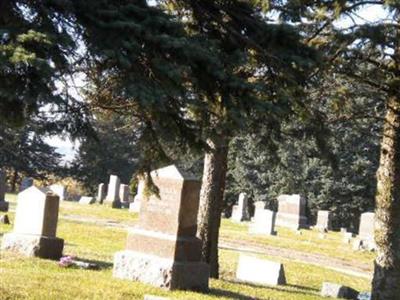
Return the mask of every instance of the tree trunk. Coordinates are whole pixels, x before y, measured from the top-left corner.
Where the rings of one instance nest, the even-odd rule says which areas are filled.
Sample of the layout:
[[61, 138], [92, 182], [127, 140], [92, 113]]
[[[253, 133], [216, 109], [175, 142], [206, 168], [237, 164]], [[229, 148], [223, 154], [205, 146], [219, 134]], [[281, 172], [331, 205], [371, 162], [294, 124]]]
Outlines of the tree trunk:
[[13, 175], [11, 181], [11, 192], [14, 192], [12, 193], [16, 192], [16, 184], [18, 177], [18, 173], [15, 169], [13, 172]]
[[372, 300], [389, 300], [399, 299], [400, 295], [400, 101], [396, 98], [390, 98], [386, 114], [381, 149], [380, 165], [377, 174], [377, 186], [375, 220], [375, 240], [377, 247], [377, 255], [374, 265], [374, 275], [372, 285]]
[[205, 155], [203, 176], [200, 197], [198, 236], [202, 241], [202, 260], [210, 265], [210, 277], [215, 278], [219, 278], [218, 249], [219, 230], [221, 221], [221, 216], [223, 204], [223, 197], [225, 189], [225, 183], [227, 168], [228, 142], [225, 137], [221, 137], [207, 140], [210, 150]]

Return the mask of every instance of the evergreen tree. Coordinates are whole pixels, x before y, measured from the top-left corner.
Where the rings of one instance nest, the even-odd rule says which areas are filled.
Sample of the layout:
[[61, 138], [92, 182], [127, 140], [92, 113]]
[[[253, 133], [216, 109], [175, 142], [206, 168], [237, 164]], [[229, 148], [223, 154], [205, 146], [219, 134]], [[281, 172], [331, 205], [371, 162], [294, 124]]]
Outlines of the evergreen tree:
[[0, 125], [0, 165], [11, 173], [11, 190], [16, 191], [16, 185], [22, 178], [22, 176], [27, 176], [39, 179], [45, 179], [51, 174], [57, 174], [62, 171], [61, 162], [61, 155], [55, 151], [55, 148], [47, 144], [44, 139], [45, 137], [43, 129], [39, 122], [31, 121], [23, 127], [18, 129], [4, 125]]
[[79, 149], [70, 169], [71, 176], [83, 183], [85, 188], [91, 192], [95, 192], [99, 183], [103, 182], [107, 183], [110, 175], [114, 174], [119, 176], [122, 183], [128, 184], [131, 180], [131, 178], [135, 171], [139, 159], [140, 153], [135, 142], [138, 138], [138, 133], [129, 126], [123, 118], [116, 116], [107, 116], [97, 113], [93, 125], [95, 132], [95, 136], [91, 136], [81, 139], [81, 143]]

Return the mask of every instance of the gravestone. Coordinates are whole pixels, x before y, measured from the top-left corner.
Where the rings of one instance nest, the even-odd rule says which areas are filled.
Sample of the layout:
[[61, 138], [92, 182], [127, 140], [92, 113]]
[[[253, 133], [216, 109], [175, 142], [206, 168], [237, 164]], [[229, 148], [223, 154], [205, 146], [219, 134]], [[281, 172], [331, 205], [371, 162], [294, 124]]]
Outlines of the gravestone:
[[14, 227], [13, 232], [5, 234], [2, 241], [1, 249], [17, 252], [27, 256], [34, 256], [51, 259], [58, 259], [62, 256], [62, 252], [64, 244], [64, 240], [57, 238], [56, 234], [58, 218], [59, 204], [59, 196], [48, 189], [41, 189], [33, 186], [18, 194], [17, 206], [16, 210]]
[[279, 226], [285, 227], [296, 230], [302, 228], [307, 228], [307, 219], [305, 215], [306, 205], [306, 199], [305, 199], [299, 195], [296, 194], [292, 195], [280, 195], [277, 200], [278, 200], [278, 210], [276, 218], [276, 225]]
[[276, 213], [273, 211], [265, 209], [256, 208], [255, 214], [252, 223], [249, 227], [249, 233], [254, 234], [276, 235], [275, 228]]
[[319, 230], [321, 231], [325, 231], [332, 230], [331, 221], [331, 215], [330, 211], [326, 210], [319, 210], [317, 216], [317, 223], [315, 227]]
[[284, 269], [282, 264], [280, 263], [241, 254], [239, 258], [239, 261], [236, 274], [236, 278], [240, 281], [256, 284], [265, 285], [285, 285], [286, 281]]
[[30, 177], [26, 177], [21, 181], [20, 188], [20, 192], [21, 192], [30, 187], [33, 186], [34, 180], [34, 179]]
[[125, 204], [129, 203], [129, 186], [125, 184], [121, 184], [120, 187], [119, 195], [121, 203]]
[[361, 213], [358, 238], [362, 241], [362, 245], [364, 249], [368, 250], [372, 250], [375, 249], [374, 232], [374, 220], [375, 214], [372, 212], [367, 212], [362, 214]]
[[95, 201], [94, 197], [84, 196], [82, 196], [79, 201], [79, 204], [87, 205], [94, 204], [95, 202]]
[[9, 207], [9, 204], [6, 200], [5, 202], [6, 185], [6, 173], [0, 170], [0, 211], [7, 212]]
[[111, 175], [109, 180], [107, 196], [104, 202], [111, 203], [113, 208], [119, 208], [121, 207], [121, 203], [119, 194], [120, 190], [120, 179], [115, 175]]
[[151, 172], [152, 180], [159, 190], [159, 196], [152, 195], [142, 202], [137, 226], [129, 230], [125, 251], [117, 252], [114, 257], [114, 263], [113, 276], [118, 278], [145, 282], [152, 285], [169, 289], [208, 290], [209, 266], [201, 261], [201, 241], [196, 237], [198, 208], [201, 183], [199, 179], [179, 169], [173, 165], [167, 167]]
[[138, 182], [137, 193], [134, 198], [134, 200], [129, 206], [129, 211], [137, 213], [139, 214], [142, 201], [145, 197], [145, 181], [143, 178], [139, 178]]
[[99, 184], [98, 189], [97, 201], [98, 201], [101, 205], [106, 197], [106, 193], [107, 187], [104, 183], [100, 183], [102, 184]]
[[250, 220], [250, 216], [248, 210], [248, 198], [246, 193], [240, 193], [238, 201], [238, 205], [234, 205], [233, 208], [232, 213], [232, 217], [231, 217], [233, 221], [238, 222], [246, 221]]
[[327, 282], [323, 282], [323, 284], [321, 290], [321, 296], [324, 297], [338, 298], [345, 299], [358, 299], [358, 291], [355, 290], [349, 287], [343, 285]]
[[59, 196], [60, 201], [64, 201], [66, 197], [66, 190], [65, 186], [64, 186], [60, 184], [54, 184], [48, 187], [48, 189], [49, 189], [57, 195]]

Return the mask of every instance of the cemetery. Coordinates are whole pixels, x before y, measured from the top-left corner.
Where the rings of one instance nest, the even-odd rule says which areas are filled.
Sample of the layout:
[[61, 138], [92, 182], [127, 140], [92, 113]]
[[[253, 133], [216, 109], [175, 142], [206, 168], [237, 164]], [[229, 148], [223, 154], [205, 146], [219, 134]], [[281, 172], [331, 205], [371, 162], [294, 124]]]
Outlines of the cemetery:
[[74, 299], [205, 300], [209, 299], [274, 300], [352, 299], [357, 300], [400, 300], [400, 0], [270, 0], [188, 1], [182, 0], [20, 1], [0, 0], [0, 299]]

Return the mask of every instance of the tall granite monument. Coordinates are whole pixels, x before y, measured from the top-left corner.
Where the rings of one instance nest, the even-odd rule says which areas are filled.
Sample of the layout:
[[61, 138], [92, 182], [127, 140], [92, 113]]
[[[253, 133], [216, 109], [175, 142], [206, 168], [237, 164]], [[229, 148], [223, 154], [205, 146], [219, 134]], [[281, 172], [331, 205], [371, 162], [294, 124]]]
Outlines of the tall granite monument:
[[117, 278], [140, 281], [160, 287], [171, 289], [208, 290], [209, 267], [206, 263], [200, 262], [201, 250], [201, 241], [196, 237], [198, 208], [201, 183], [197, 178], [172, 165], [152, 172], [151, 174], [154, 184], [159, 188], [159, 196], [152, 195], [142, 201], [138, 222], [137, 226], [129, 230], [125, 251], [115, 253], [113, 275]]
[[276, 220], [276, 225], [279, 226], [285, 227], [296, 230], [302, 228], [308, 227], [307, 220], [305, 213], [306, 209], [306, 199], [297, 194], [293, 195], [282, 195], [278, 196], [278, 210]]
[[33, 186], [18, 194], [15, 222], [13, 232], [4, 235], [2, 241], [1, 249], [20, 253], [26, 256], [33, 256], [50, 259], [59, 259], [62, 255], [64, 240], [57, 238], [56, 233], [58, 220], [59, 204], [59, 196], [48, 189], [41, 189]]

